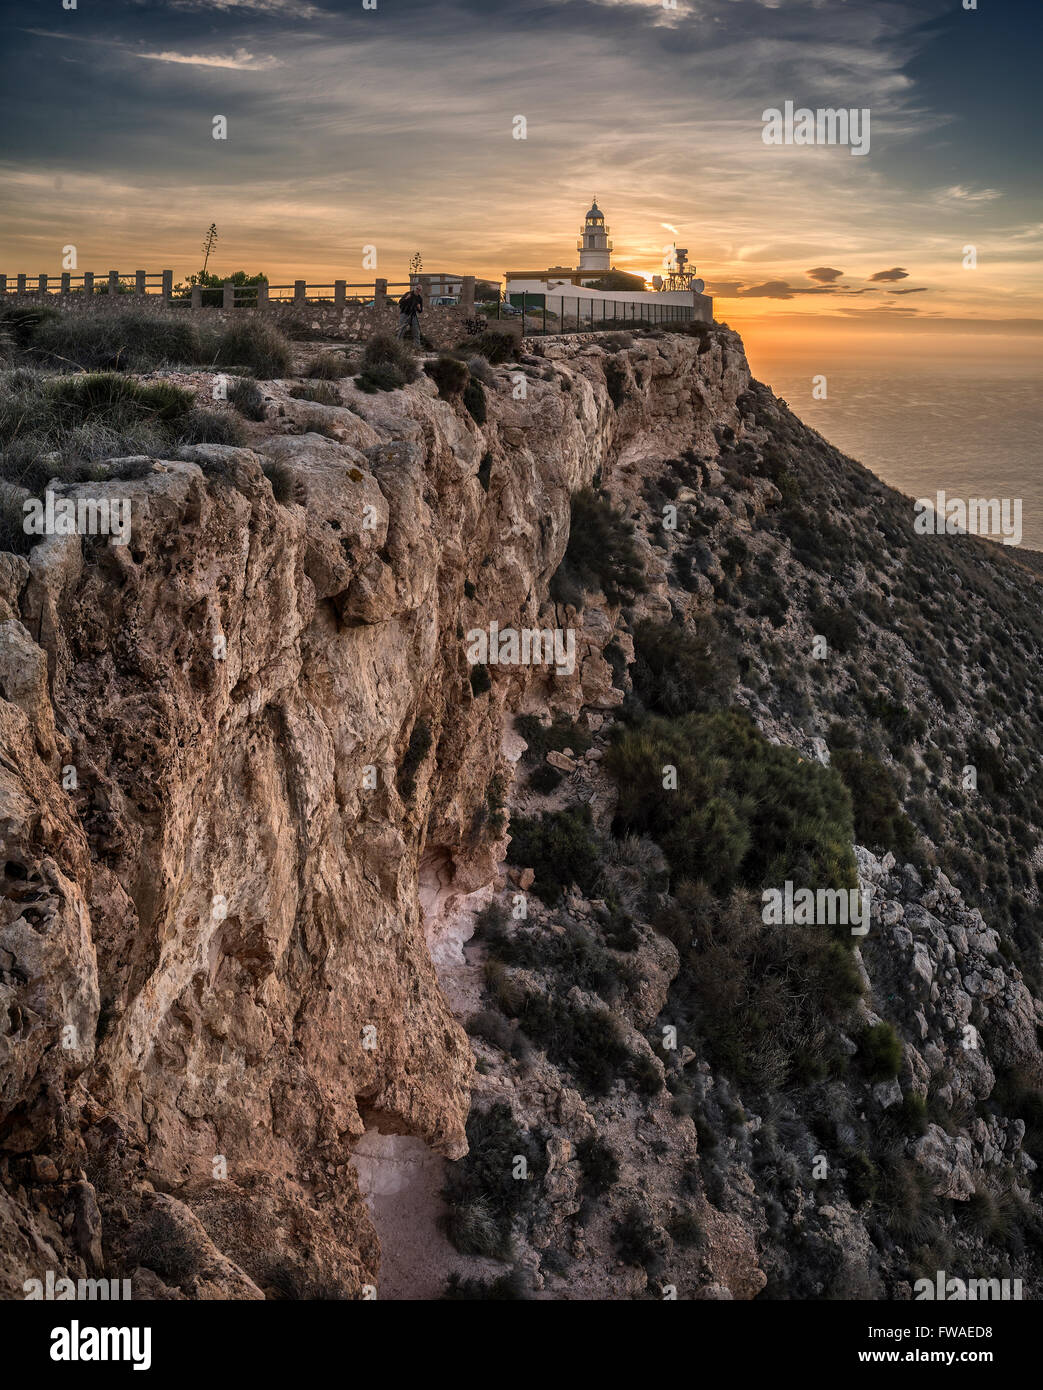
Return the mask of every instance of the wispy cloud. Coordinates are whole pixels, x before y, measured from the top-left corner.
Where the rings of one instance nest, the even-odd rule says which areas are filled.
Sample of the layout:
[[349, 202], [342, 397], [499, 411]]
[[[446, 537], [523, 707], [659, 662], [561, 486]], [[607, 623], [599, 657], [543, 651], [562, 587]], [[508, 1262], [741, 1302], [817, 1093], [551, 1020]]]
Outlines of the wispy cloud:
[[239, 48], [232, 55], [179, 53], [173, 51], [151, 52], [137, 52], [134, 56], [148, 60], [202, 67], [228, 69], [247, 71], [262, 71], [281, 66], [280, 60], [272, 56], [258, 57], [247, 50]]
[[[167, 5], [174, 10], [186, 11], [251, 12], [295, 19], [314, 18], [322, 14], [320, 9], [304, 0], [166, 0]], [[139, 5], [149, 3], [149, 0], [135, 0]]]
[[988, 188], [972, 189], [963, 185], [957, 184], [940, 191], [936, 196], [936, 202], [962, 205], [988, 203], [993, 201], [1003, 196], [999, 190]]

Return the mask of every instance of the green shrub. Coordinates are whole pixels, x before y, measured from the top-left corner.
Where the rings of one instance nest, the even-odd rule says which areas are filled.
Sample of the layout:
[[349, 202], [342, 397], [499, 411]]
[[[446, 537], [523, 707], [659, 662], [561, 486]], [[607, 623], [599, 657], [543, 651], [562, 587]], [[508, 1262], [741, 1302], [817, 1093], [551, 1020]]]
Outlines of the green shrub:
[[550, 932], [533, 925], [511, 933], [504, 929], [487, 934], [485, 938], [489, 957], [505, 965], [532, 970], [551, 980], [553, 988], [563, 993], [574, 986], [613, 1002], [623, 982], [629, 978], [629, 970], [599, 942], [592, 933], [576, 922], [565, 922], [559, 931]]
[[567, 999], [561, 999], [533, 991], [525, 1000], [520, 1015], [520, 1024], [526, 1035], [546, 1051], [549, 1060], [569, 1072], [583, 1094], [597, 1097], [607, 1094], [615, 1080], [624, 1074], [631, 1060], [631, 1055], [622, 1039], [617, 1022], [607, 1009], [587, 1008]]
[[857, 1208], [875, 1200], [879, 1188], [880, 1176], [878, 1168], [865, 1153], [853, 1152], [844, 1156], [844, 1164], [846, 1171], [846, 1184], [848, 1195], [852, 1205]]
[[21, 494], [12, 494], [7, 489], [8, 485], [0, 481], [0, 552], [6, 552], [27, 555], [37, 539], [35, 535], [27, 534], [24, 527], [25, 514], [23, 509]]
[[[748, 716], [732, 711], [691, 715], [672, 721], [649, 716], [628, 729], [618, 729], [602, 763], [620, 786], [616, 829], [649, 835], [661, 845], [676, 879], [702, 880], [722, 894], [736, 884], [757, 889], [779, 886], [788, 879], [798, 884], [842, 888], [856, 887], [851, 800], [837, 773], [801, 758], [793, 749], [769, 743]], [[676, 769], [677, 789], [664, 791], [664, 771], [668, 766]]]
[[635, 694], [649, 710], [673, 716], [719, 708], [730, 700], [738, 675], [734, 641], [721, 630], [714, 615], [698, 615], [687, 628], [674, 623], [637, 622], [633, 632], [635, 658], [630, 672]]
[[193, 408], [193, 394], [166, 383], [142, 384], [117, 373], [51, 377], [25, 371], [10, 374], [7, 391], [0, 393], [0, 476], [37, 493], [53, 477], [65, 482], [80, 481], [95, 475], [100, 460], [125, 455], [158, 456], [182, 442], [198, 442], [198, 435], [205, 432]]
[[27, 346], [35, 357], [48, 366], [64, 371], [73, 366], [89, 371], [114, 371], [147, 372], [164, 366], [191, 365], [207, 361], [203, 335], [193, 320], [183, 315], [168, 315], [127, 308], [117, 312], [69, 312], [46, 319], [32, 332]]
[[188, 413], [178, 431], [178, 442], [182, 444], [211, 443], [241, 447], [246, 441], [245, 431], [239, 419], [229, 412], [222, 412], [196, 407]]
[[706, 1238], [703, 1228], [691, 1210], [684, 1210], [674, 1215], [671, 1219], [667, 1228], [672, 1241], [677, 1245], [683, 1248], [701, 1246], [705, 1244]]
[[859, 629], [857, 617], [848, 609], [822, 606], [809, 610], [808, 616], [815, 633], [823, 635], [831, 648], [842, 654], [850, 650], [858, 643]]
[[262, 466], [262, 470], [271, 484], [275, 500], [282, 505], [288, 505], [298, 500], [296, 475], [291, 467], [283, 461], [266, 461]]
[[892, 775], [875, 757], [847, 748], [837, 748], [832, 752], [831, 763], [851, 792], [854, 810], [854, 834], [857, 842], [877, 852], [890, 850], [900, 857], [906, 857], [913, 852], [917, 841], [915, 828], [900, 806]]
[[482, 1010], [466, 1019], [466, 1030], [470, 1036], [480, 1038], [505, 1053], [510, 1053], [514, 1037], [513, 1029], [501, 1013], [491, 1010]]
[[628, 1071], [633, 1087], [638, 1093], [649, 1096], [656, 1095], [663, 1089], [663, 1078], [653, 1059], [646, 1054], [642, 1053], [632, 1056]]
[[491, 364], [498, 365], [515, 360], [518, 349], [518, 342], [512, 334], [490, 329], [482, 334], [473, 342], [474, 349]]
[[859, 1061], [868, 1078], [874, 1082], [890, 1080], [897, 1076], [902, 1062], [903, 1050], [901, 1041], [892, 1025], [884, 1021], [864, 1030], [858, 1042], [859, 1050], [858, 1055]]
[[363, 355], [363, 376], [367, 367], [390, 366], [397, 368], [405, 384], [414, 381], [419, 373], [419, 367], [413, 348], [403, 340], [388, 334], [376, 334], [367, 342]]
[[481, 382], [472, 377], [468, 382], [463, 391], [463, 404], [477, 425], [481, 426], [487, 422], [487, 407], [485, 390]]
[[642, 565], [632, 540], [634, 528], [612, 505], [609, 499], [587, 487], [572, 497], [570, 534], [566, 553], [550, 584], [551, 597], [557, 601], [571, 603], [579, 609], [583, 606], [583, 592], [601, 590], [609, 603], [624, 603], [645, 590], [646, 584]]
[[54, 308], [40, 304], [29, 306], [0, 305], [0, 329], [4, 338], [8, 339], [18, 351], [23, 352], [29, 349], [43, 325], [58, 319], [59, 313]]
[[553, 903], [574, 883], [588, 896], [592, 893], [601, 872], [600, 848], [593, 828], [589, 807], [585, 807], [546, 813], [539, 817], [514, 816], [511, 822], [511, 841], [508, 851], [508, 862], [534, 869], [533, 891], [547, 903]]
[[288, 375], [292, 362], [291, 344], [276, 328], [260, 319], [244, 319], [216, 332], [185, 313], [161, 313], [128, 307], [114, 312], [27, 316], [9, 322], [26, 352], [43, 363], [65, 371], [72, 365], [86, 371], [148, 372], [162, 367], [202, 365], [212, 370], [243, 368], [261, 380]]
[[409, 379], [395, 363], [386, 362], [366, 365], [355, 379], [356, 386], [365, 393], [372, 394], [399, 389], [407, 385]]
[[576, 1152], [581, 1167], [586, 1195], [594, 1197], [602, 1196], [618, 1182], [620, 1169], [618, 1159], [614, 1151], [608, 1143], [596, 1135], [590, 1135], [579, 1142]]
[[665, 1257], [665, 1243], [663, 1237], [642, 1207], [634, 1202], [613, 1226], [613, 1243], [618, 1256], [625, 1264], [643, 1269], [650, 1276], [655, 1277], [663, 1268]]
[[468, 367], [471, 377], [487, 386], [495, 386], [496, 375], [492, 370], [489, 362], [482, 354], [477, 354], [468, 359]]
[[678, 896], [689, 922], [682, 937], [680, 969], [671, 987], [667, 1018], [699, 1033], [709, 1060], [741, 1085], [772, 1092], [790, 1083], [805, 1084], [830, 1071], [834, 1054], [825, 1045], [834, 1021], [844, 1015], [860, 995], [860, 978], [850, 949], [821, 927], [775, 927], [764, 924], [758, 899], [739, 890], [718, 900], [704, 886], [694, 885]]
[[582, 756], [591, 745], [591, 733], [565, 715], [556, 715], [551, 725], [544, 725], [537, 715], [526, 714], [515, 717], [514, 727], [528, 745], [524, 756], [526, 760], [542, 761], [549, 750], [561, 752], [570, 748], [575, 756]]
[[[443, 1196], [447, 1206], [445, 1222], [447, 1236], [461, 1253], [509, 1259], [513, 1221], [531, 1209], [547, 1165], [540, 1135], [520, 1129], [508, 1104], [498, 1101], [486, 1111], [472, 1110], [466, 1126], [469, 1151], [465, 1158], [449, 1166]], [[524, 1157], [530, 1178], [515, 1178], [517, 1157]]]
[[424, 370], [435, 381], [440, 399], [447, 400], [462, 393], [469, 380], [469, 373], [465, 363], [443, 353], [432, 363], [426, 364]]
[[614, 406], [618, 409], [623, 405], [628, 396], [629, 375], [625, 361], [615, 356], [607, 356], [604, 361], [603, 366], [608, 394]]
[[342, 402], [339, 390], [328, 381], [320, 380], [316, 384], [302, 385], [296, 385], [290, 389], [290, 398], [305, 400], [313, 403], [331, 406], [340, 406]]
[[248, 377], [237, 377], [231, 384], [228, 391], [228, 402], [247, 419], [259, 422], [266, 420], [266, 414], [264, 396], [256, 380]]
[[280, 331], [262, 319], [252, 318], [230, 324], [219, 336], [213, 361], [218, 366], [244, 368], [261, 381], [287, 377], [292, 369], [293, 354], [290, 342]]
[[901, 1111], [899, 1118], [904, 1129], [908, 1132], [915, 1135], [921, 1135], [925, 1133], [928, 1121], [926, 1100], [912, 1091], [903, 1096]]
[[340, 379], [354, 374], [357, 369], [344, 353], [338, 350], [322, 352], [310, 359], [302, 375], [310, 379], [318, 379], [330, 381]]
[[562, 771], [545, 762], [537, 765], [529, 775], [528, 780], [528, 786], [537, 793], [543, 795], [549, 795], [558, 787], [563, 779]]

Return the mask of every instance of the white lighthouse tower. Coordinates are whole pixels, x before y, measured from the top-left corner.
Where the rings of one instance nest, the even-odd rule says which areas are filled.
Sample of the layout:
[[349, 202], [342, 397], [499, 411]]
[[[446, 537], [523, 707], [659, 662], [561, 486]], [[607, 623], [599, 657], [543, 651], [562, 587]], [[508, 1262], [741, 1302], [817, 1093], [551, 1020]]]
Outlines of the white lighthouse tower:
[[608, 238], [608, 228], [605, 224], [604, 213], [599, 209], [595, 199], [591, 208], [586, 214], [585, 221], [577, 246], [580, 253], [579, 272], [602, 272], [610, 269], [610, 255], [612, 245]]

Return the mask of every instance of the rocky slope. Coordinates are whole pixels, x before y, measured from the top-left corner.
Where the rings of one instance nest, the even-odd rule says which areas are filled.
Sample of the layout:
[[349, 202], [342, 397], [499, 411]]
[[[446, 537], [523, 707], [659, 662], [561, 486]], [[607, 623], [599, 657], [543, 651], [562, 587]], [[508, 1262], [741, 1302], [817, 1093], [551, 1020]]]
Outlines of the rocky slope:
[[[342, 406], [307, 406], [274, 381], [248, 448], [194, 445], [170, 460], [116, 466], [106, 488], [133, 501], [132, 545], [56, 536], [0, 561], [0, 1003], [0, 1292], [17, 1298], [30, 1277], [131, 1276], [138, 1298], [355, 1298], [380, 1285], [380, 1243], [358, 1177], [373, 1191], [373, 1164], [352, 1161], [394, 1135], [446, 1160], [448, 1232], [476, 1277], [514, 1269], [510, 1293], [546, 1297], [906, 1297], [920, 1269], [1014, 1274], [1038, 1289], [1039, 961], [1035, 716], [1043, 693], [1037, 581], [977, 541], [914, 548], [909, 505], [823, 443], [751, 379], [738, 337], [715, 330], [546, 346], [489, 379], [483, 425], [427, 380], [377, 396], [338, 382]], [[750, 936], [749, 872], [708, 889], [653, 824], [627, 820], [613, 741], [638, 719], [745, 708], [769, 745], [845, 784], [846, 854], [877, 893], [873, 930], [843, 961], [859, 983], [832, 1017], [797, 1007], [808, 1035], [715, 1041], [706, 970], [743, 962], [726, 984], [760, 1009], [763, 978], [809, 983]], [[498, 626], [574, 630], [576, 668], [468, 663], [468, 633]], [[958, 787], [965, 763], [982, 772], [973, 810]], [[581, 546], [602, 526], [607, 567]], [[683, 633], [684, 670], [660, 632]], [[826, 631], [829, 660], [807, 655]]]

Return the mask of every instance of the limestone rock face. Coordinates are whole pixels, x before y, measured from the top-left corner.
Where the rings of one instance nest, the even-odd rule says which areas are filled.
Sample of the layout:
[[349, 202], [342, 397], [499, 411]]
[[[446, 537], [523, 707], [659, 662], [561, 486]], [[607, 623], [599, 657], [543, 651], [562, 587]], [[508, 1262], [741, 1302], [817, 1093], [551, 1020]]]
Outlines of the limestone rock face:
[[[7, 1296], [19, 1296], [24, 1278], [138, 1270], [138, 1297], [353, 1297], [379, 1277], [379, 1252], [349, 1157], [365, 1129], [412, 1136], [449, 1158], [463, 1154], [474, 1058], [437, 981], [420, 913], [420, 864], [436, 862], [448, 887], [471, 892], [492, 881], [504, 848], [491, 788], [512, 771], [502, 749], [506, 713], [556, 696], [558, 706], [617, 702], [601, 639], [588, 641], [572, 676], [547, 668], [490, 666], [487, 691], [470, 679], [465, 636], [473, 628], [556, 625], [546, 589], [568, 543], [570, 496], [606, 465], [711, 439], [714, 425], [740, 424], [735, 403], [749, 379], [739, 339], [723, 330], [701, 355], [697, 338], [647, 340], [632, 360], [627, 412], [610, 409], [600, 351], [562, 350], [556, 371], [529, 379], [526, 401], [514, 400], [509, 373], [499, 371], [482, 431], [427, 381], [375, 398], [344, 387], [345, 408], [328, 407], [336, 437], [257, 430], [252, 449], [197, 445], [134, 480], [104, 485], [132, 498], [132, 542], [123, 548], [92, 537], [46, 537], [23, 559], [0, 556], [0, 1249]], [[30, 1154], [46, 1155], [56, 1170], [47, 1192]], [[264, 468], [280, 478], [278, 502]]]

